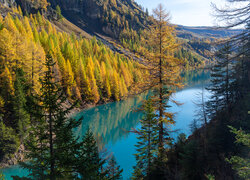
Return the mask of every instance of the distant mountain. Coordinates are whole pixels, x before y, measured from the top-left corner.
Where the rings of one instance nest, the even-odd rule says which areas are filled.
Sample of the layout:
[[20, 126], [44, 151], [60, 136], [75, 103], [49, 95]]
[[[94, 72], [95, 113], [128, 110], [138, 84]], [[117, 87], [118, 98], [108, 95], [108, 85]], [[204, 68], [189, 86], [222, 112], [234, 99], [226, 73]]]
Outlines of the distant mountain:
[[238, 34], [242, 32], [242, 29], [219, 29], [215, 27], [197, 26], [198, 27], [187, 26], [177, 25], [177, 28], [176, 28], [179, 37], [187, 39], [190, 39], [190, 37], [203, 38], [223, 38], [232, 36]]

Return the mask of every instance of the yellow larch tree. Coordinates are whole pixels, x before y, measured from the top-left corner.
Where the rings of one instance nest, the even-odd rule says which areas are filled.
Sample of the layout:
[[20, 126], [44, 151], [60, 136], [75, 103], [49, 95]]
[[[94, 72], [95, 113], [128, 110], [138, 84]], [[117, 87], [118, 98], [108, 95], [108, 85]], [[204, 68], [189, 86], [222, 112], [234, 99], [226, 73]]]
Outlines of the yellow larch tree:
[[114, 99], [118, 101], [120, 98], [120, 92], [119, 83], [119, 79], [118, 75], [119, 76], [117, 72], [115, 71], [117, 70], [113, 70], [111, 80], [111, 91], [114, 98]]
[[96, 80], [94, 74], [94, 64], [92, 58], [93, 57], [88, 57], [87, 73], [87, 78], [89, 78], [91, 90], [91, 94], [89, 98], [89, 99], [95, 103], [96, 103], [100, 100], [100, 96], [98, 90], [98, 88], [96, 84]]
[[180, 75], [181, 60], [174, 57], [174, 50], [179, 46], [176, 42], [175, 29], [169, 22], [169, 14], [165, 10], [161, 4], [157, 8], [153, 10], [155, 20], [153, 24], [149, 28], [146, 41], [147, 45], [151, 47], [152, 51], [147, 54], [147, 59], [144, 60], [143, 63], [149, 72], [147, 76], [144, 75], [145, 82], [141, 84], [143, 87], [143, 89], [148, 89], [152, 88], [155, 90], [155, 94], [153, 98], [154, 105], [157, 113], [158, 118], [159, 132], [159, 141], [158, 145], [160, 158], [161, 156], [162, 158], [165, 141], [168, 139], [168, 133], [165, 129], [165, 125], [173, 124], [174, 122], [173, 113], [171, 113], [167, 110], [170, 97], [177, 87], [181, 87], [180, 80], [181, 80]]

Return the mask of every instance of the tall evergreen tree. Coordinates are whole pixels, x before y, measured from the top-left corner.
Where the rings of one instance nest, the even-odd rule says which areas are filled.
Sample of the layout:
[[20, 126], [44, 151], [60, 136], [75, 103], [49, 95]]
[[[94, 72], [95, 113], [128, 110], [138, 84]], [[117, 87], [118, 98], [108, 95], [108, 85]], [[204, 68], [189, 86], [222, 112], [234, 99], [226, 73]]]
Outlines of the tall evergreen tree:
[[211, 72], [211, 86], [209, 86], [208, 90], [212, 91], [212, 95], [209, 102], [208, 101], [209, 112], [208, 110], [210, 118], [215, 115], [217, 111], [221, 110], [226, 107], [229, 108], [231, 100], [230, 96], [231, 98], [230, 84], [232, 81], [232, 75], [230, 69], [232, 65], [232, 61], [230, 56], [231, 52], [231, 49], [229, 45], [226, 45], [220, 49], [216, 54], [217, 60], [216, 59], [216, 64], [212, 67]]
[[[249, 179], [250, 177], [250, 159], [249, 154], [244, 157], [234, 156], [229, 159], [226, 160], [233, 165], [233, 169], [236, 170], [239, 176], [244, 179]], [[249, 153], [250, 145], [250, 134], [243, 131], [242, 129], [238, 130], [232, 127], [230, 127], [232, 134], [233, 132], [236, 136], [236, 143], [239, 143], [244, 145], [247, 153], [248, 151]]]
[[122, 179], [122, 174], [123, 170], [119, 168], [121, 167], [118, 165], [117, 164], [117, 163], [114, 156], [112, 156], [110, 160], [109, 160], [106, 168], [108, 172], [107, 177], [110, 180], [118, 180]]
[[26, 97], [27, 87], [28, 87], [25, 79], [23, 70], [18, 68], [16, 71], [16, 79], [14, 83], [14, 88], [15, 90], [13, 104], [14, 102], [14, 110], [15, 118], [17, 122], [17, 128], [18, 132], [21, 136], [21, 137], [25, 136], [25, 133], [30, 122], [29, 115], [27, 111], [26, 102], [27, 102]]
[[80, 146], [72, 131], [75, 128], [80, 124], [79, 120], [70, 119], [66, 118], [68, 113], [73, 107], [64, 109], [63, 104], [65, 104], [66, 98], [63, 91], [59, 87], [58, 82], [55, 81], [54, 74], [54, 62], [52, 57], [49, 53], [46, 58], [46, 69], [44, 78], [41, 81], [42, 86], [41, 91], [41, 95], [35, 99], [37, 99], [37, 106], [32, 110], [34, 122], [29, 130], [29, 137], [26, 144], [27, 148], [26, 158], [30, 159], [30, 161], [21, 164], [23, 168], [29, 169], [31, 178], [40, 179], [55, 179], [64, 177], [65, 178], [73, 178], [72, 171], [74, 153]]
[[236, 91], [234, 96], [242, 97], [249, 92], [250, 86], [250, 29], [250, 15], [249, 2], [242, 0], [226, 0], [229, 2], [225, 8], [219, 8], [214, 4], [213, 4], [216, 14], [217, 18], [220, 22], [221, 27], [225, 28], [240, 27], [244, 27], [241, 33], [234, 36], [229, 39], [228, 40], [234, 49], [235, 50], [234, 57], [238, 62], [234, 63], [238, 65], [234, 68], [235, 74], [235, 80], [234, 84], [235, 84], [234, 88]]
[[137, 139], [139, 140], [137, 144], [136, 145], [135, 144], [137, 153], [135, 155], [137, 163], [134, 167], [133, 179], [141, 179], [148, 178], [149, 175], [152, 169], [153, 163], [153, 161], [157, 154], [158, 140], [158, 133], [157, 135], [158, 129], [158, 123], [156, 118], [155, 111], [153, 107], [153, 103], [151, 99], [148, 99], [143, 106], [144, 116], [140, 121], [141, 122], [141, 126], [140, 130], [136, 131], [137, 135], [138, 135]]
[[104, 168], [105, 160], [101, 159], [100, 157], [98, 148], [97, 143], [92, 132], [91, 132], [89, 128], [88, 128], [84, 136], [82, 141], [81, 146], [76, 155], [77, 163], [76, 161], [74, 170], [80, 175], [81, 179], [88, 180], [100, 180], [104, 179], [107, 174], [107, 172]]
[[63, 18], [63, 17], [60, 6], [58, 4], [56, 7], [56, 12], [59, 20]]
[[0, 161], [7, 157], [11, 157], [17, 150], [18, 146], [19, 148], [20, 143], [19, 139], [15, 132], [11, 127], [7, 127], [3, 122], [1, 116], [0, 119], [0, 153]]

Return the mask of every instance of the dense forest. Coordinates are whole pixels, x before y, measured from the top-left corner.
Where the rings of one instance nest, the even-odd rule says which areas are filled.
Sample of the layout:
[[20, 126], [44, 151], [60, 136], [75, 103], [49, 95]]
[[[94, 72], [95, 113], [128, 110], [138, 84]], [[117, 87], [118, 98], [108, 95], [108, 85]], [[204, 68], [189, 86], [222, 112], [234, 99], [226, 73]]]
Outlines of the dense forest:
[[1, 161], [16, 152], [20, 145], [29, 125], [32, 124], [32, 116], [27, 107], [32, 104], [32, 97], [41, 94], [42, 84], [40, 80], [46, 71], [46, 54], [51, 54], [56, 63], [53, 68], [55, 73], [54, 78], [61, 83], [58, 84], [63, 90], [67, 99], [64, 106], [70, 106], [74, 101], [79, 100], [78, 107], [93, 103], [95, 104], [112, 100], [119, 100], [129, 95], [128, 91], [131, 85], [142, 80], [139, 64], [123, 56], [113, 52], [94, 38], [91, 40], [80, 38], [73, 34], [69, 34], [59, 31], [47, 20], [39, 12], [34, 15], [23, 16], [22, 9], [12, 8], [8, 14], [4, 17], [0, 16], [0, 29], [1, 75], [1, 90], [0, 94], [1, 106], [1, 132], [3, 132], [3, 137], [1, 137]]
[[[18, 0], [14, 1], [0, 0], [0, 167], [17, 163], [29, 172], [28, 177], [13, 176], [12, 179], [84, 179], [95, 180], [122, 179], [122, 169], [117, 163], [113, 154], [106, 150], [102, 140], [94, 134], [105, 136], [105, 132], [112, 129], [108, 124], [117, 127], [118, 120], [113, 124], [110, 120], [115, 112], [121, 119], [132, 111], [132, 106], [117, 106], [117, 112], [110, 111], [107, 116], [99, 114], [95, 122], [106, 124], [107, 128], [101, 133], [96, 128], [85, 127], [84, 134], [76, 135], [75, 131], [89, 121], [84, 115], [76, 118], [71, 117], [72, 112], [86, 107], [124, 99], [128, 96], [150, 91], [150, 96], [140, 98], [136, 104], [143, 103], [137, 111], [143, 112], [139, 128], [130, 130], [137, 136], [135, 159], [137, 164], [133, 167], [132, 179], [230, 179], [249, 179], [249, 119], [250, 99], [249, 26], [249, 4], [243, 8], [221, 9], [214, 6], [218, 19], [227, 23], [226, 28], [244, 26], [243, 31], [229, 38], [218, 38], [207, 36], [196, 37], [177, 32], [176, 27], [169, 22], [169, 15], [161, 4], [154, 10], [152, 16], [133, 0], [76, 0], [70, 1], [48, 0]], [[171, 97], [184, 86], [182, 72], [199, 67], [209, 67], [211, 71], [211, 80], [209, 86], [203, 87], [197, 107], [197, 116], [191, 125], [192, 135], [188, 137], [181, 133], [176, 140], [172, 137], [169, 127], [176, 124], [175, 114], [170, 109], [170, 102], [177, 106], [182, 105]], [[79, 31], [90, 35], [85, 37], [72, 30], [73, 22], [84, 30]], [[204, 101], [204, 88], [211, 92], [211, 99]], [[0, 172], [0, 179], [4, 179], [4, 175]], [[115, 128], [115, 134], [121, 133]], [[117, 47], [124, 50], [117, 52]], [[68, 26], [63, 27], [66, 21]], [[119, 125], [125, 127], [126, 123]], [[185, 81], [189, 81], [187, 75]]]
[[[74, 2], [68, 3], [65, 1], [50, 0], [51, 5], [55, 8], [59, 5], [61, 9], [62, 14], [87, 32], [98, 36], [101, 34], [105, 36], [100, 37], [104, 42], [108, 41], [111, 45], [119, 48], [121, 46], [129, 52], [133, 52], [137, 56], [145, 58], [146, 52], [152, 50], [148, 45], [147, 47], [145, 40], [146, 36], [145, 35], [148, 29], [153, 22], [153, 17], [149, 15], [148, 10], [143, 8], [134, 1], [133, 0], [115, 1], [100, 0], [82, 1], [75, 0]], [[178, 51], [178, 55], [185, 58], [185, 65], [186, 69], [191, 69], [195, 67], [203, 67], [214, 60], [210, 51], [215, 48], [213, 43], [216, 39], [214, 37], [206, 36], [198, 36], [189, 32], [187, 36], [185, 31], [178, 31], [177, 34], [178, 38], [178, 42], [181, 46]], [[180, 54], [182, 47], [186, 53]], [[96, 9], [90, 12], [87, 9]], [[111, 42], [109, 38], [104, 38], [107, 37], [111, 37]]]

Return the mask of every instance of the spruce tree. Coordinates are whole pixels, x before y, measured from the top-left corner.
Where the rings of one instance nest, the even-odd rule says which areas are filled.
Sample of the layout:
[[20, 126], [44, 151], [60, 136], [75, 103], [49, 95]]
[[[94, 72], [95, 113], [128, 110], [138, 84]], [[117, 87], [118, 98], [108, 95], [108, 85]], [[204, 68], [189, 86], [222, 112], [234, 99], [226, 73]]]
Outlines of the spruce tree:
[[135, 155], [137, 163], [134, 167], [133, 179], [139, 179], [148, 177], [152, 169], [153, 163], [153, 161], [157, 154], [158, 140], [158, 124], [153, 106], [152, 100], [150, 99], [146, 101], [147, 102], [143, 105], [144, 117], [140, 120], [141, 124], [141, 128], [136, 132], [138, 135], [137, 140], [138, 138], [138, 142], [136, 145], [135, 144], [137, 153]]
[[13, 103], [15, 118], [17, 122], [17, 128], [16, 128], [18, 132], [21, 137], [25, 136], [28, 125], [29, 127], [30, 120], [29, 115], [27, 111], [26, 102], [27, 102], [26, 98], [27, 89], [28, 87], [25, 79], [23, 70], [19, 68], [16, 71], [16, 79], [14, 83], [14, 87], [15, 91], [13, 99]]
[[117, 164], [117, 163], [114, 156], [112, 156], [110, 160], [109, 159], [108, 164], [106, 168], [108, 172], [107, 176], [109, 180], [118, 180], [122, 179], [122, 174], [123, 170], [119, 168], [121, 167], [118, 165]]
[[229, 43], [234, 47], [234, 52], [233, 57], [237, 60], [233, 63], [237, 65], [233, 68], [234, 80], [234, 95], [235, 99], [244, 97], [249, 91], [250, 87], [250, 49], [250, 32], [249, 13], [250, 15], [249, 3], [242, 3], [246, 0], [228, 0], [228, 5], [223, 8], [218, 8], [214, 3], [213, 6], [216, 13], [217, 20], [222, 24], [221, 27], [226, 28], [230, 28], [234, 27], [243, 29], [240, 34], [235, 35], [231, 37], [226, 42]]
[[[250, 177], [250, 159], [249, 154], [246, 153], [245, 157], [233, 156], [229, 159], [226, 159], [229, 163], [233, 165], [233, 169], [236, 170], [238, 175], [243, 179], [249, 179]], [[242, 129], [238, 130], [230, 126], [228, 127], [232, 130], [230, 132], [234, 133], [236, 136], [235, 135], [236, 141], [236, 143], [241, 144], [242, 144], [245, 146], [246, 152], [249, 152], [250, 146], [250, 134], [243, 131]]]
[[18, 147], [19, 147], [20, 143], [19, 139], [15, 132], [11, 127], [7, 127], [3, 122], [1, 115], [0, 117], [0, 151], [0, 161], [1, 161], [5, 158], [10, 157], [16, 152]]
[[66, 97], [63, 91], [59, 88], [59, 84], [55, 81], [54, 74], [54, 62], [52, 57], [49, 53], [46, 58], [46, 68], [45, 75], [41, 81], [42, 86], [41, 90], [41, 95], [37, 97], [37, 105], [33, 107], [32, 112], [34, 121], [29, 131], [29, 137], [26, 143], [27, 151], [26, 158], [31, 160], [29, 162], [21, 163], [22, 167], [28, 169], [30, 172], [30, 177], [37, 179], [46, 179], [69, 178], [73, 177], [72, 169], [74, 157], [74, 154], [80, 145], [74, 135], [72, 130], [80, 124], [80, 120], [68, 119], [67, 116], [69, 112], [73, 107], [67, 108], [62, 107], [66, 101]]
[[61, 9], [59, 5], [57, 5], [56, 8], [56, 12], [58, 16], [58, 18], [59, 20], [63, 18], [63, 16], [61, 12]]
[[217, 111], [221, 110], [224, 108], [229, 108], [231, 101], [231, 97], [230, 84], [232, 81], [232, 75], [230, 69], [231, 64], [232, 66], [232, 61], [230, 61], [230, 59], [231, 49], [229, 45], [226, 45], [220, 49], [216, 54], [217, 60], [214, 66], [212, 67], [211, 72], [211, 86], [207, 89], [212, 92], [211, 100], [208, 103], [209, 113], [210, 111], [209, 115], [211, 118], [215, 115]]
[[99, 153], [97, 143], [92, 132], [91, 132], [89, 128], [88, 128], [84, 136], [82, 141], [81, 146], [76, 155], [77, 162], [75, 163], [75, 167], [74, 171], [75, 171], [80, 175], [81, 179], [88, 180], [100, 180], [104, 179], [107, 174], [107, 170], [103, 170], [104, 168], [105, 160], [101, 159]]

